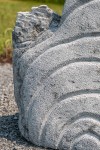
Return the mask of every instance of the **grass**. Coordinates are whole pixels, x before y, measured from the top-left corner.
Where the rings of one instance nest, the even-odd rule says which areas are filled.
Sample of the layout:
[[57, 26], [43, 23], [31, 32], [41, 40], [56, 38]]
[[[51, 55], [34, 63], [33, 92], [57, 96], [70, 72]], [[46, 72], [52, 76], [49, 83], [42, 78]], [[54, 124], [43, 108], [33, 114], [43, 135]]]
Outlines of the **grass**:
[[62, 10], [62, 5], [54, 4], [49, 3], [37, 2], [33, 0], [0, 0], [0, 62], [4, 62], [11, 61], [12, 56], [12, 52], [13, 48], [12, 47], [12, 31], [15, 24], [15, 23], [17, 12], [22, 11], [28, 11], [34, 6], [38, 6], [42, 4], [47, 4], [47, 5], [58, 13], [61, 14]]

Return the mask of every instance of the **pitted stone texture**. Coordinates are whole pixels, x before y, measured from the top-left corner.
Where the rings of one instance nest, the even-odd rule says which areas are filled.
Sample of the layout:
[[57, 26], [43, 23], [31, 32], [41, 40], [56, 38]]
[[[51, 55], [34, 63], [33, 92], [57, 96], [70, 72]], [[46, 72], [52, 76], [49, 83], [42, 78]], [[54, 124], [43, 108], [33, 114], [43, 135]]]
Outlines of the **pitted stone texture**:
[[[27, 46], [32, 43], [31, 42], [35, 41], [36, 44], [37, 39], [39, 44], [42, 40], [41, 38], [45, 39], [51, 36], [58, 26], [60, 21], [60, 19], [61, 17], [51, 10], [51, 9], [44, 5], [39, 6], [41, 7], [33, 7], [31, 10], [31, 12], [20, 12], [18, 13], [16, 23], [13, 34], [14, 47], [17, 48], [21, 48], [26, 44]], [[49, 29], [49, 30], [47, 33], [46, 30]], [[41, 34], [43, 34], [42, 37], [41, 36]], [[24, 45], [23, 44], [24, 42]]]
[[[55, 149], [78, 150], [100, 150], [100, 1], [98, 0], [67, 0], [65, 4], [61, 21], [57, 26], [56, 30], [49, 29], [41, 35], [38, 35], [38, 39], [42, 39], [40, 43], [33, 38], [33, 42], [31, 44], [32, 47], [28, 49], [28, 47], [15, 48], [13, 56], [14, 75], [15, 95], [16, 101], [18, 105], [20, 113], [19, 120], [19, 127], [22, 134], [26, 139], [39, 146], [47, 147]], [[48, 38], [43, 40], [44, 35], [48, 33], [49, 34]]]

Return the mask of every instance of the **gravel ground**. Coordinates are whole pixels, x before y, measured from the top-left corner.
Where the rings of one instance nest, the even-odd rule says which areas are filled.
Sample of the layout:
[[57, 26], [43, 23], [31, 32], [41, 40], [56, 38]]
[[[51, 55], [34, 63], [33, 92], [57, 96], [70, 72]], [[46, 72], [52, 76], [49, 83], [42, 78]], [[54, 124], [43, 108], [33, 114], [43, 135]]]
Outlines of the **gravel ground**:
[[14, 99], [13, 79], [12, 68], [13, 67], [9, 64], [3, 64], [5, 65], [0, 64], [0, 150], [44, 150], [41, 148], [39, 148], [26, 141], [20, 134], [20, 133], [18, 129], [18, 109]]

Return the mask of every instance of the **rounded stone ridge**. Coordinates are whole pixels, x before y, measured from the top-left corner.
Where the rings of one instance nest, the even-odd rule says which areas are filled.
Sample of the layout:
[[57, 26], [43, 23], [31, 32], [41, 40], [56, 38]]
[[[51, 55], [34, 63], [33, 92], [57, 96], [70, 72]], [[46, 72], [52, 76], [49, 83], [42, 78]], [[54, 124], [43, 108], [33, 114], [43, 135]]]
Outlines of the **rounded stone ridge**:
[[14, 47], [13, 56], [14, 88], [15, 97], [19, 110], [19, 128], [22, 135], [29, 141], [38, 146], [55, 149], [64, 150], [100, 150], [100, 0], [66, 0], [64, 7], [63, 12], [61, 17], [45, 5], [38, 7], [33, 7], [30, 12], [18, 13], [16, 24], [13, 33], [13, 43]]

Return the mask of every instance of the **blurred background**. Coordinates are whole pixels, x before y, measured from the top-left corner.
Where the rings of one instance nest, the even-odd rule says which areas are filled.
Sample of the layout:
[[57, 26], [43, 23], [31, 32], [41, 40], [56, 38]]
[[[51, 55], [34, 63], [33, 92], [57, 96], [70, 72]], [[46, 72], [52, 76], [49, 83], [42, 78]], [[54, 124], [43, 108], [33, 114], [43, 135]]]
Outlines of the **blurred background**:
[[56, 12], [61, 15], [62, 11], [62, 7], [63, 7], [64, 0], [0, 0], [0, 61], [1, 63], [8, 62], [12, 62], [12, 49], [13, 51], [12, 44], [12, 31], [15, 24], [15, 23], [17, 12], [22, 11], [30, 11], [31, 9], [31, 7], [36, 6], [43, 5], [43, 4], [47, 5]]

